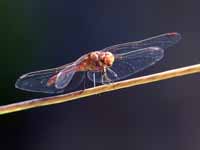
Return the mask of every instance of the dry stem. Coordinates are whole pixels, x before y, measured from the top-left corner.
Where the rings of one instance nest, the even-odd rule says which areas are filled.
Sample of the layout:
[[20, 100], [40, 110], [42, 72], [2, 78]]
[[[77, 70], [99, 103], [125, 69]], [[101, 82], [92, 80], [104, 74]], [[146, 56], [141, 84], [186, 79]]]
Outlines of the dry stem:
[[87, 89], [83, 91], [78, 91], [67, 94], [60, 95], [56, 96], [42, 98], [29, 100], [21, 102], [0, 106], [0, 115], [4, 114], [19, 111], [37, 107], [45, 106], [70, 101], [81, 98], [97, 94], [106, 92], [120, 89], [129, 87], [148, 83], [167, 79], [195, 73], [200, 72], [200, 64], [196, 64], [198, 65], [187, 66], [189, 67], [184, 67], [167, 71], [150, 75], [135, 78], [118, 82], [113, 83], [111, 84], [99, 86], [92, 88]]

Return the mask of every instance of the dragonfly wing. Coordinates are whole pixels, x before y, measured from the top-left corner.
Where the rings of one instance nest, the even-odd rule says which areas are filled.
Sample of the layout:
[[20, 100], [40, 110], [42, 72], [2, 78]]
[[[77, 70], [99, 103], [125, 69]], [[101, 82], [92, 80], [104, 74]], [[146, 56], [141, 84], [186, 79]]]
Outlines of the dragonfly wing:
[[68, 86], [68, 85], [72, 79], [75, 73], [75, 71], [74, 70], [70, 70], [70, 71], [67, 69], [68, 70], [64, 69], [63, 71], [59, 72], [56, 78], [55, 87], [58, 89], [62, 89]]
[[128, 52], [149, 47], [159, 47], [163, 49], [165, 49], [172, 46], [177, 43], [181, 39], [181, 35], [179, 33], [173, 32], [171, 33], [167, 33], [156, 36], [139, 41], [134, 42], [130, 42], [116, 45], [111, 46], [103, 49], [102, 51], [108, 51], [114, 54], [119, 54]]
[[62, 70], [67, 67], [72, 65], [72, 63], [69, 64], [65, 65], [64, 65], [60, 67], [51, 69], [44, 70], [28, 73], [23, 75], [16, 81], [15, 86], [17, 88], [22, 90], [34, 92], [51, 93], [58, 93], [63, 91], [61, 89], [57, 89], [54, 85], [50, 86], [48, 86], [49, 79], [56, 75]]
[[[162, 48], [158, 47], [148, 47], [146, 48], [137, 50], [126, 53], [120, 54], [116, 54], [115, 57], [116, 59], [113, 65], [108, 69], [107, 70], [107, 77], [113, 81], [124, 79], [132, 75], [149, 67], [153, 65], [158, 61], [162, 59], [164, 55], [164, 51]], [[102, 73], [100, 72], [95, 72], [95, 80], [96, 82], [101, 83], [102, 81]], [[88, 72], [87, 77], [92, 81], [94, 80], [93, 77], [93, 72]]]
[[53, 93], [58, 90], [55, 87], [51, 86], [52, 87], [47, 86], [47, 83], [50, 78], [58, 73], [60, 69], [59, 70], [55, 69], [50, 69], [48, 70], [44, 70], [33, 72], [23, 75], [16, 81], [15, 86], [17, 88], [22, 90], [36, 92]]

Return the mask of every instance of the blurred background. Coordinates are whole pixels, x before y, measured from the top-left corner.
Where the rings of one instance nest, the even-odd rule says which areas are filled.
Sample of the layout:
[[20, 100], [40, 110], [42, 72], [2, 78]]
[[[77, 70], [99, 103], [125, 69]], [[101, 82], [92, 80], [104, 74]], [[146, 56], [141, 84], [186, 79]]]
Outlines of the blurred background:
[[[154, 73], [189, 65], [195, 64], [200, 62], [200, 16], [199, 1], [193, 0], [168, 0], [166, 1], [156, 0], [59, 0], [55, 1], [51, 0], [20, 0], [16, 1], [12, 0], [0, 0], [0, 49], [1, 53], [0, 58], [0, 65], [1, 69], [0, 80], [0, 104], [3, 105], [26, 100], [38, 97], [45, 97], [50, 95], [45, 94], [33, 93], [17, 90], [14, 86], [15, 82], [19, 76], [25, 73], [59, 66], [75, 60], [83, 54], [93, 50], [98, 50], [111, 45], [131, 41], [140, 40], [163, 33], [176, 31], [181, 33], [183, 37], [180, 43], [166, 51], [165, 58], [156, 65], [138, 74], [138, 76]], [[199, 117], [200, 111], [200, 74], [187, 76], [153, 83], [116, 91], [84, 98], [79, 100], [61, 104], [33, 109], [0, 116], [0, 145], [2, 149], [5, 145], [7, 150], [42, 150], [46, 149], [51, 150], [64, 150], [68, 149], [75, 150], [133, 150], [200, 150], [200, 121]]]

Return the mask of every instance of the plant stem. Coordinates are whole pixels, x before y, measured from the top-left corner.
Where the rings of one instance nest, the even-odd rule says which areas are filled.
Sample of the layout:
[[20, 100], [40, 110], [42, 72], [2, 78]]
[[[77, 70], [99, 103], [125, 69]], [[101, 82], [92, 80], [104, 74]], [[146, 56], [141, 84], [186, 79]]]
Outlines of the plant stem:
[[44, 106], [61, 103], [89, 96], [106, 92], [121, 89], [130, 87], [149, 83], [158, 81], [177, 77], [196, 73], [200, 72], [200, 64], [196, 64], [196, 65], [189, 66], [171, 70], [145, 76], [135, 78], [127, 80], [116, 82], [111, 84], [103, 85], [92, 88], [86, 89], [81, 91], [77, 91], [70, 93], [56, 96], [41, 98], [24, 101], [6, 105], [0, 106], [0, 114], [12, 113], [13, 112], [20, 111], [32, 108]]

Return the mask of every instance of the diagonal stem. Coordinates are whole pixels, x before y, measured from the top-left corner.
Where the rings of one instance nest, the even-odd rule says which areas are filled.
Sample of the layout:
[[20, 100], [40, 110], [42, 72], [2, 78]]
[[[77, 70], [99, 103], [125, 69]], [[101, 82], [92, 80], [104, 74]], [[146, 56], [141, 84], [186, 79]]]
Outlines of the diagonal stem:
[[200, 64], [196, 64], [196, 65], [189, 66], [171, 70], [145, 76], [135, 78], [114, 83], [95, 87], [87, 89], [80, 91], [76, 91], [71, 93], [55, 96], [42, 98], [34, 99], [16, 103], [0, 106], [0, 115], [5, 114], [28, 109], [33, 108], [50, 105], [70, 101], [81, 98], [97, 94], [115, 90], [126, 88], [133, 86], [135, 86], [145, 84], [162, 80], [164, 80], [177, 77], [196, 73], [200, 72]]

